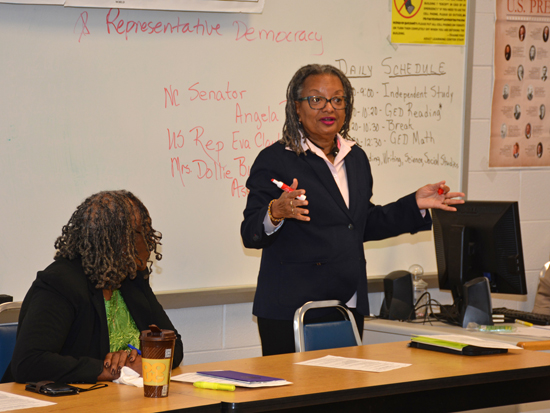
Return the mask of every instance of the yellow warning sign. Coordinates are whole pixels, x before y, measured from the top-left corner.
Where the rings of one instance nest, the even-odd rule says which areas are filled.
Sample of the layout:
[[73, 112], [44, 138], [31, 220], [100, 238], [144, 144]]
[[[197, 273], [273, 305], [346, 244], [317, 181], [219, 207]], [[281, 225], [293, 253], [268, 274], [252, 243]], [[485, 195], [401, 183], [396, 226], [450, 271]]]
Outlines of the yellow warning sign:
[[391, 39], [392, 43], [421, 44], [438, 44], [461, 45], [465, 44], [467, 13], [467, 0], [392, 0], [392, 30]]

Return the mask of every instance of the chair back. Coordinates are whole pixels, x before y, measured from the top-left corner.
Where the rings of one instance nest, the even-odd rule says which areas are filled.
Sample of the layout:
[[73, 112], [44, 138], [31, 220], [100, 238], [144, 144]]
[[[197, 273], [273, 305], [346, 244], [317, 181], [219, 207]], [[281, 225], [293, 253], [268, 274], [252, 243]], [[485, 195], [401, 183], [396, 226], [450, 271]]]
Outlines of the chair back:
[[11, 361], [13, 353], [15, 347], [17, 327], [17, 323], [22, 302], [8, 302], [0, 304], [0, 380], [3, 377], [5, 372]]
[[[293, 323], [296, 352], [354, 346], [362, 344], [353, 315], [339, 300], [328, 300], [326, 301], [309, 302], [296, 310]], [[342, 314], [344, 319], [340, 321], [336, 321], [306, 324], [304, 326], [304, 317], [306, 312], [314, 308], [336, 308]]]
[[0, 379], [2, 378], [11, 360], [15, 346], [16, 338], [17, 327], [17, 323], [7, 323], [5, 324], [0, 324]]
[[19, 314], [21, 308], [22, 302], [8, 302], [0, 304], [0, 324], [18, 322]]

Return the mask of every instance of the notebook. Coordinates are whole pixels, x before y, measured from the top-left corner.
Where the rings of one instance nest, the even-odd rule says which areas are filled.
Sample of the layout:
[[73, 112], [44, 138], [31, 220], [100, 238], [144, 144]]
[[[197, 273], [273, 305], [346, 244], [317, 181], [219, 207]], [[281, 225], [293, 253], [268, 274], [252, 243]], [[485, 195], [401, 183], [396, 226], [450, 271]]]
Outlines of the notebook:
[[477, 347], [479, 346], [467, 345], [459, 349], [455, 349], [414, 341], [409, 342], [409, 347], [429, 350], [453, 354], [472, 356], [484, 355], [497, 354], [507, 353], [508, 349], [499, 348]]
[[211, 377], [216, 377], [240, 381], [248, 383], [266, 382], [273, 381], [284, 380], [282, 379], [252, 374], [239, 372], [230, 370], [219, 370], [217, 371], [199, 371], [196, 373], [203, 375]]

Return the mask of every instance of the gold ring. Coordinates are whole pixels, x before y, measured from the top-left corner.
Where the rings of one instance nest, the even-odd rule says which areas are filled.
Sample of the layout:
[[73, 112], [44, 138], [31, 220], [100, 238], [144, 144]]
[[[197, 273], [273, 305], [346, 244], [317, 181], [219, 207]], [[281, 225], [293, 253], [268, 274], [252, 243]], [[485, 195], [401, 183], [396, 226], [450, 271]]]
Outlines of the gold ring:
[[293, 206], [293, 200], [290, 200], [290, 204], [291, 208], [295, 208]]

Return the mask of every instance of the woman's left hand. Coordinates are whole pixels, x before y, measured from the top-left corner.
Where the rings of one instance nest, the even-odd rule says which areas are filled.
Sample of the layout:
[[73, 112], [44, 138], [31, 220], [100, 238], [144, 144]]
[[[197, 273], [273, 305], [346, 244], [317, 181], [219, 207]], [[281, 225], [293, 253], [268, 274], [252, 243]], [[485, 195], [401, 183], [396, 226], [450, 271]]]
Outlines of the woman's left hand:
[[142, 376], [142, 356], [138, 354], [136, 350], [132, 350], [132, 351], [127, 360], [125, 365], [135, 371], [141, 376]]
[[109, 370], [111, 374], [114, 378], [118, 378], [121, 370], [123, 366], [128, 366], [141, 375], [142, 372], [141, 357], [137, 352], [137, 350], [133, 350], [129, 351], [125, 350], [120, 350], [120, 351], [108, 353], [104, 360], [104, 367]]
[[[416, 195], [416, 199], [419, 209], [441, 209], [449, 211], [456, 211], [456, 209], [450, 205], [464, 204], [464, 200], [454, 198], [466, 196], [465, 194], [460, 192], [449, 192], [450, 188], [445, 185], [445, 181], [433, 184], [429, 184], [417, 190]], [[441, 194], [437, 190], [442, 189]]]

